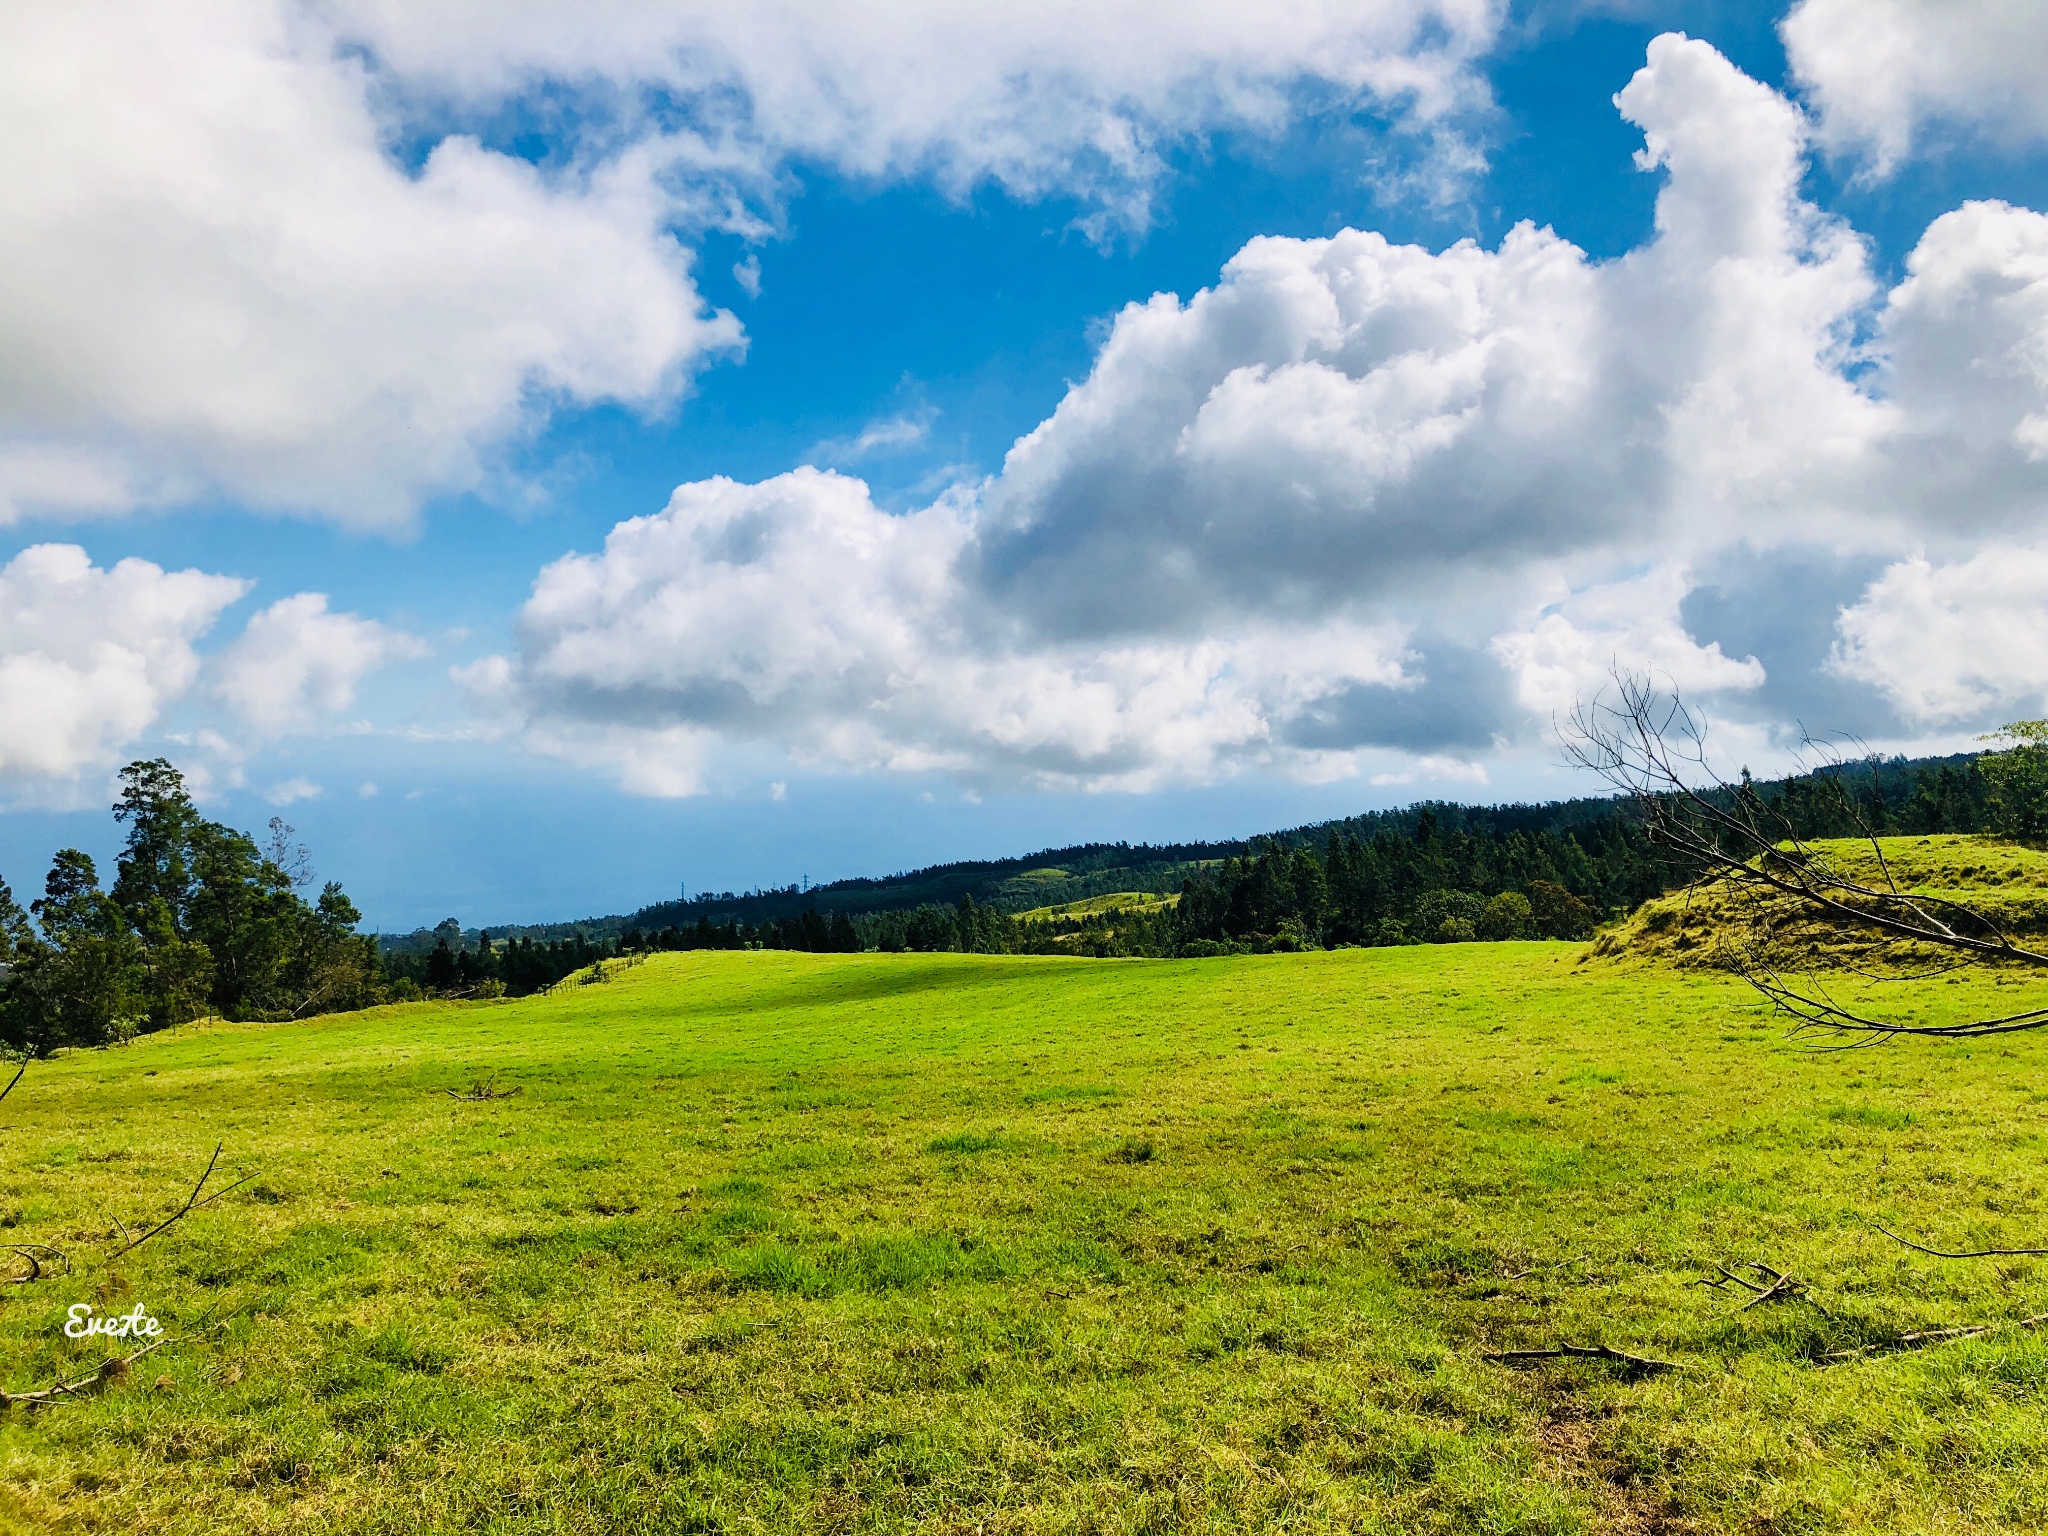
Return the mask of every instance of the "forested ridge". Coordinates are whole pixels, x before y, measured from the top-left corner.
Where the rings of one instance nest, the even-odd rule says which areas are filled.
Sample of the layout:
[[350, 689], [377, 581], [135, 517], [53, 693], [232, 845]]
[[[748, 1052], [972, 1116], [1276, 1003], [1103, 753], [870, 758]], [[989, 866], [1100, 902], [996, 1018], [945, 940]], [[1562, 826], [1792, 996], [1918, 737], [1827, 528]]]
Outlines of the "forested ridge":
[[[1229, 843], [1079, 845], [1018, 859], [942, 865], [897, 876], [655, 904], [629, 916], [538, 930], [466, 932], [456, 920], [397, 940], [359, 934], [360, 914], [336, 882], [311, 897], [310, 855], [275, 818], [266, 843], [200, 815], [173, 766], [160, 758], [124, 768], [115, 813], [128, 835], [109, 887], [83, 851], [61, 850], [28, 907], [0, 880], [0, 1041], [21, 1052], [107, 1043], [209, 1014], [232, 1019], [283, 1019], [417, 997], [525, 995], [653, 950], [753, 948], [1164, 956], [1509, 938], [1580, 938], [1683, 878], [1660, 862], [1633, 804], [1603, 799], [1482, 807], [1434, 801]], [[2009, 755], [1858, 764], [1728, 791], [1760, 796], [1811, 837], [1855, 831], [1974, 832], [1993, 828], [2000, 803], [1983, 765]], [[1088, 897], [1121, 896], [1101, 911]]]
[[[499, 985], [523, 991], [600, 959], [654, 950], [768, 948], [816, 951], [960, 951], [1180, 956], [1321, 946], [1450, 942], [1477, 938], [1582, 937], [1684, 878], [1659, 862], [1632, 805], [1605, 797], [1480, 807], [1429, 801], [1239, 841], [1169, 845], [1089, 844], [1014, 859], [941, 865], [896, 876], [744, 893], [709, 893], [550, 933], [466, 934], [454, 920], [386, 947], [385, 965], [430, 989]], [[1979, 756], [1861, 761], [1745, 788], [1784, 808], [1806, 836], [1842, 835], [1866, 826], [1885, 832], [1973, 832], [1991, 829], [1994, 814]], [[1060, 910], [1112, 891], [1156, 898], [1104, 913]]]

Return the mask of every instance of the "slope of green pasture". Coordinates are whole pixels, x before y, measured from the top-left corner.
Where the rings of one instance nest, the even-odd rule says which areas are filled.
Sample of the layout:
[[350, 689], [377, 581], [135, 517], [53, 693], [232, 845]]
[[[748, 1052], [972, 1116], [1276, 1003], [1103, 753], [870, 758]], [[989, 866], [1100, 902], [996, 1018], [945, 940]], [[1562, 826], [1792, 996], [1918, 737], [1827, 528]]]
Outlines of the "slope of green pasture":
[[[0, 1384], [16, 1391], [91, 1367], [105, 1351], [62, 1340], [67, 1304], [145, 1305], [177, 1339], [99, 1395], [0, 1419], [0, 1528], [131, 1532], [2031, 1531], [2048, 1525], [2048, 1339], [2018, 1328], [1918, 1352], [1826, 1359], [1906, 1330], [2048, 1312], [2048, 1269], [2032, 1258], [1945, 1262], [1883, 1238], [1873, 1220], [1942, 1247], [2040, 1245], [2048, 1041], [1804, 1052], [1728, 977], [1581, 965], [1575, 946], [1470, 944], [1178, 962], [764, 953], [664, 955], [601, 984], [514, 1003], [417, 1005], [288, 1026], [202, 1026], [36, 1066], [0, 1109], [0, 1241], [65, 1246], [77, 1274], [0, 1290]], [[105, 1235], [172, 1208], [217, 1140], [256, 1180], [109, 1266]], [[1812, 1283], [1812, 1297], [1754, 1306], [1696, 1283], [1713, 1262], [1767, 1261]], [[1632, 1381], [1600, 1362], [1493, 1364], [1484, 1349], [1602, 1342], [1684, 1366]], [[1928, 1016], [1984, 1003], [1993, 981], [1923, 988]], [[517, 1096], [472, 1102], [445, 1093], [491, 1077]]]
[[1039, 907], [1013, 914], [1021, 920], [1044, 920], [1056, 917], [1078, 917], [1096, 914], [1126, 911], [1156, 911], [1168, 906], [1178, 906], [1179, 893], [1164, 896], [1132, 891], [1119, 891], [1059, 904]]

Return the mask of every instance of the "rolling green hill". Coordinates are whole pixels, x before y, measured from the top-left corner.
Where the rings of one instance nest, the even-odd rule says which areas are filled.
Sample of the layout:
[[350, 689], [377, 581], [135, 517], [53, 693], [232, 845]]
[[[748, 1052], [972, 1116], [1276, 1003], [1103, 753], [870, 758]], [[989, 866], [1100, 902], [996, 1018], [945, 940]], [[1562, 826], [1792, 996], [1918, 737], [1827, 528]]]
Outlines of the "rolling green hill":
[[[1944, 1261], [1882, 1236], [1875, 1222], [1942, 1249], [2041, 1246], [2048, 1040], [1821, 1054], [1796, 1049], [1738, 981], [1668, 968], [1584, 965], [1579, 945], [1471, 944], [1160, 962], [936, 955], [674, 954], [520, 1003], [411, 1005], [290, 1025], [196, 1025], [35, 1066], [0, 1110], [0, 1217], [10, 1243], [64, 1248], [74, 1272], [4, 1290], [0, 1383], [13, 1392], [91, 1370], [106, 1351], [60, 1332], [73, 1302], [157, 1316], [173, 1341], [97, 1393], [0, 1419], [0, 1529], [284, 1533], [814, 1531], [2025, 1532], [2048, 1524], [2048, 1338], [2011, 1322], [2048, 1310], [2048, 1270], [2035, 1258]], [[177, 1207], [214, 1146], [252, 1181], [115, 1261], [103, 1256]], [[1489, 1350], [1604, 1345], [1679, 1367], [1648, 1375], [1596, 1358], [1496, 1362]], [[1755, 1260], [1804, 1282], [1763, 1304], [1698, 1283]], [[1915, 993], [1929, 1014], [1971, 1008], [1994, 983], [1968, 980]], [[1995, 1330], [1917, 1350], [1890, 1347], [1903, 1334], [1970, 1323]]]
[[[1940, 957], [1815, 919], [1785, 898], [1761, 903], [1713, 887], [1694, 892], [1679, 892], [1653, 900], [1597, 938], [1591, 952], [1600, 959], [1646, 959], [1693, 968], [1726, 967], [1725, 943], [1752, 944], [1779, 966], [1843, 969], [1881, 955], [1934, 962]], [[2019, 940], [2048, 937], [2048, 854], [1987, 836], [1931, 835], [1880, 838], [1875, 850], [1867, 840], [1821, 839], [1810, 844], [1814, 852], [1850, 877], [1881, 888], [1888, 875], [1900, 890], [1955, 901], [1990, 918]]]

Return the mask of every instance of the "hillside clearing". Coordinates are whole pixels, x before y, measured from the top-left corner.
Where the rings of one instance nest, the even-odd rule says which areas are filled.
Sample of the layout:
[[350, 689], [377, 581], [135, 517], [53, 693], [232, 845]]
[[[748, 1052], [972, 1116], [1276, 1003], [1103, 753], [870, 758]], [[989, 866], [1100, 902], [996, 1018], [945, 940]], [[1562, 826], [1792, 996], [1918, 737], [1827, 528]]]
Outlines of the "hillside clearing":
[[1061, 917], [1078, 917], [1113, 914], [1121, 912], [1152, 912], [1178, 904], [1179, 894], [1162, 896], [1144, 892], [1120, 891], [1015, 913], [1015, 917], [1022, 921], [1041, 921]]
[[[2048, 1340], [2020, 1328], [1918, 1351], [1827, 1358], [1925, 1329], [2048, 1311], [2040, 1260], [1940, 1261], [1882, 1237], [1874, 1221], [1940, 1248], [2041, 1245], [2044, 1040], [1819, 1054], [1795, 1048], [1745, 986], [1727, 977], [1581, 965], [1578, 945], [1468, 944], [1176, 962], [766, 953], [662, 955], [607, 982], [507, 1004], [420, 1004], [285, 1026], [196, 1026], [35, 1067], [0, 1115], [0, 1218], [12, 1241], [59, 1243], [80, 1262], [76, 1278], [8, 1288], [0, 1318], [7, 1388], [37, 1387], [102, 1355], [60, 1334], [68, 1304], [143, 1305], [178, 1339], [105, 1394], [5, 1420], [0, 1499], [16, 1529], [435, 1531], [2033, 1530], [2048, 1522]], [[180, 1201], [217, 1140], [257, 1180], [108, 1268], [87, 1262], [117, 1217], [131, 1227]], [[1749, 1308], [1697, 1281], [1755, 1260], [1801, 1279], [1811, 1293]], [[1604, 1344], [1684, 1367], [1637, 1377], [1598, 1360], [1492, 1364], [1485, 1350]], [[1993, 981], [1954, 980], [1923, 989], [1930, 1013], [1980, 1005]], [[479, 1081], [520, 1090], [505, 1099], [451, 1098]]]

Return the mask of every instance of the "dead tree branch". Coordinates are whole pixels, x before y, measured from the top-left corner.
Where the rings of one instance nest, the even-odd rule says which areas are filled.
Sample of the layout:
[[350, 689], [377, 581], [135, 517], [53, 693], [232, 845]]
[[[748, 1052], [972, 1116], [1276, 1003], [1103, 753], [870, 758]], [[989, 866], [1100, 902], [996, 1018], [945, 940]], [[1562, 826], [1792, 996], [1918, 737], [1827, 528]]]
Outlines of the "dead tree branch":
[[1708, 1288], [1726, 1290], [1731, 1284], [1749, 1293], [1749, 1298], [1736, 1310], [1744, 1311], [1773, 1300], [1801, 1297], [1811, 1300], [1806, 1283], [1789, 1274], [1756, 1260], [1744, 1266], [1763, 1278], [1759, 1281], [1752, 1281], [1714, 1260], [1720, 1278], [1704, 1277], [1695, 1283]]
[[1681, 1371], [1685, 1368], [1678, 1363], [1633, 1354], [1604, 1345], [1577, 1345], [1566, 1343], [1554, 1347], [1484, 1352], [1481, 1358], [1501, 1363], [1566, 1358], [1593, 1358], [1614, 1362], [1630, 1374], [1653, 1374], [1665, 1371]]
[[[1877, 944], [1903, 945], [1919, 958], [1863, 971], [1869, 980], [1908, 980], [1926, 970], [1925, 951], [1946, 957], [1943, 965], [2006, 964], [2048, 970], [2048, 954], [2020, 942], [1993, 915], [1958, 901], [1902, 887], [1879, 837], [1849, 788], [1850, 763], [1824, 743], [1807, 742], [1822, 761], [1806, 782], [1867, 849], [1877, 876], [1868, 879], [1813, 845], [1782, 802], [1772, 805], [1746, 781], [1734, 784], [1720, 777], [1708, 758], [1705, 722], [1676, 695], [1645, 676], [1617, 672], [1612, 687], [1576, 709], [1560, 731], [1567, 757], [1634, 802], [1651, 842], [1674, 867], [1692, 894], [1716, 890], [1744, 906], [1754, 933], [1768, 933], [1772, 913], [1789, 913]], [[1787, 979], [1762, 944], [1724, 944], [1725, 962], [1802, 1028], [1855, 1037], [1871, 1043], [1899, 1036], [1969, 1038], [2048, 1027], [2048, 1007], [1948, 1024], [1914, 1024], [1839, 1002], [1817, 978]]]
[[213, 1174], [224, 1147], [222, 1142], [216, 1148], [205, 1169], [180, 1208], [163, 1221], [146, 1230], [106, 1256], [107, 1263], [120, 1257], [167, 1229], [194, 1211], [209, 1205], [252, 1180], [256, 1174], [246, 1174], [236, 1181], [202, 1197], [202, 1193]]
[[0, 1251], [13, 1255], [28, 1266], [25, 1273], [0, 1277], [0, 1284], [29, 1284], [43, 1278], [46, 1263], [60, 1267], [51, 1272], [64, 1275], [71, 1274], [71, 1265], [68, 1255], [50, 1245], [37, 1243], [0, 1245]]
[[2020, 1256], [2039, 1256], [2048, 1255], [2048, 1248], [1999, 1248], [1962, 1252], [1952, 1252], [1934, 1249], [1915, 1242], [1891, 1231], [1880, 1224], [1872, 1223], [1877, 1231], [1906, 1247], [1928, 1255], [1948, 1259], [1971, 1259], [1987, 1257]]
[[1891, 1339], [1844, 1350], [1832, 1351], [1825, 1358], [1833, 1361], [1866, 1357], [1873, 1354], [1915, 1350], [1939, 1344], [1980, 1337], [2011, 1329], [2033, 1329], [2048, 1323], [2048, 1314], [2038, 1314], [2030, 1317], [1980, 1325], [1968, 1325], [1927, 1330], [1899, 1335]]
[[46, 1388], [20, 1393], [0, 1392], [0, 1407], [26, 1406], [30, 1407], [43, 1406], [98, 1390], [128, 1374], [134, 1363], [173, 1340], [167, 1336], [155, 1340], [124, 1357], [110, 1357], [91, 1373], [68, 1382], [61, 1380]]
[[517, 1086], [501, 1089], [497, 1087], [497, 1075], [493, 1074], [490, 1078], [476, 1078], [465, 1092], [444, 1087], [441, 1092], [460, 1101], [479, 1102], [505, 1099], [519, 1094], [522, 1090]]

